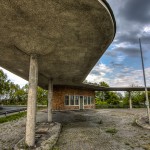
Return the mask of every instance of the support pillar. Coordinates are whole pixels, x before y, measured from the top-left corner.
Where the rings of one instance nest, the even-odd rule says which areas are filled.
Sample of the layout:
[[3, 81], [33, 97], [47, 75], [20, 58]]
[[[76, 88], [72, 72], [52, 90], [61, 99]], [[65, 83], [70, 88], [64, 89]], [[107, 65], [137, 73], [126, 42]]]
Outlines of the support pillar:
[[52, 79], [49, 80], [48, 89], [48, 121], [49, 123], [52, 122], [52, 104], [53, 90], [53, 84]]
[[35, 142], [35, 133], [36, 117], [36, 106], [37, 92], [38, 76], [38, 63], [37, 56], [33, 54], [30, 56], [29, 79], [29, 85], [28, 96], [27, 109], [27, 113], [26, 130], [25, 141], [28, 146], [30, 147], [34, 146]]
[[131, 91], [129, 91], [129, 106], [131, 110], [132, 108], [132, 102], [131, 95]]

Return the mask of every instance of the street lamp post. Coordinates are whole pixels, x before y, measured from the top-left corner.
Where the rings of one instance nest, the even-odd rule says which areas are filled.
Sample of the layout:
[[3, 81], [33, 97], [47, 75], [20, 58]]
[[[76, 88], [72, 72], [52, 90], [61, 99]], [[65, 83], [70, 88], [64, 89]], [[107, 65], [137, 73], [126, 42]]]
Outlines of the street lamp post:
[[140, 48], [141, 56], [142, 65], [143, 73], [144, 83], [145, 89], [146, 103], [147, 111], [148, 121], [150, 125], [150, 115], [149, 104], [148, 93], [146, 83], [145, 71], [144, 66], [143, 55], [142, 51], [142, 47], [140, 37], [139, 39]]

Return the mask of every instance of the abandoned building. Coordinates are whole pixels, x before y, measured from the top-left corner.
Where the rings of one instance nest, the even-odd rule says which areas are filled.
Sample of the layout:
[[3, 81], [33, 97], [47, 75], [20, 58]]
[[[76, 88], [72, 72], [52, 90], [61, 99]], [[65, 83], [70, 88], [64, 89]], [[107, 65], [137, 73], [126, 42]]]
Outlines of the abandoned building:
[[106, 50], [113, 40], [115, 35], [116, 29], [115, 19], [114, 18], [113, 13], [106, 0], [44, 0], [46, 1], [40, 0], [36, 1], [34, 0], [28, 0], [14, 1], [6, 0], [0, 3], [0, 16], [1, 20], [0, 27], [0, 65], [4, 68], [12, 72], [29, 81], [28, 101], [27, 108], [26, 134], [25, 141], [28, 146], [33, 146], [35, 143], [36, 108], [37, 85], [49, 90], [48, 91], [48, 122], [52, 122], [52, 109], [56, 110], [67, 109], [83, 109], [94, 108], [94, 86], [90, 85], [86, 85], [82, 83], [91, 70]]

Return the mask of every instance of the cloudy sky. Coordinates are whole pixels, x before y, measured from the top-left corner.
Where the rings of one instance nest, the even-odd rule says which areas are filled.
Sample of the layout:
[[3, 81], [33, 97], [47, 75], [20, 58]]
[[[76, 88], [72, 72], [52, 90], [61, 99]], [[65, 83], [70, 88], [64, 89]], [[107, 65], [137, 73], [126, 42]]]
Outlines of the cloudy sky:
[[[113, 42], [99, 61], [88, 76], [87, 79], [88, 81], [93, 82], [99, 83], [99, 82], [103, 81], [107, 82], [110, 86], [129, 86], [133, 85], [143, 86], [143, 81], [142, 68], [140, 54], [139, 43], [138, 39], [141, 38], [144, 58], [145, 68], [147, 81], [147, 85], [150, 86], [150, 29], [150, 0], [124, 0], [126, 1], [120, 0], [107, 0], [111, 7], [114, 13], [116, 20], [117, 25], [117, 29], [116, 36]], [[28, 82], [14, 75], [9, 73], [5, 70], [4, 70], [7, 74], [9, 79], [16, 83], [20, 84], [22, 86]]]
[[105, 53], [93, 69], [90, 74], [87, 78], [88, 81], [96, 82], [98, 83], [102, 81], [106, 82], [111, 86], [129, 86], [133, 85], [144, 86], [143, 82], [143, 78], [141, 61], [139, 45], [139, 38], [141, 38], [144, 58], [145, 68], [147, 81], [147, 85], [150, 86], [150, 0], [124, 0], [126, 1], [120, 0], [107, 0], [111, 7], [114, 13], [116, 21], [117, 27], [116, 37]]

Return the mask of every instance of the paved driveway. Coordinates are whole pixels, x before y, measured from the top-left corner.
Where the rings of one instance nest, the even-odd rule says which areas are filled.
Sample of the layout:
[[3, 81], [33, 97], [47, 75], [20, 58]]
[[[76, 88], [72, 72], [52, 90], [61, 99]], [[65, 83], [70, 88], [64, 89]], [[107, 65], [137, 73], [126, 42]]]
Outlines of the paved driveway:
[[147, 130], [137, 126], [135, 123], [135, 118], [136, 118], [141, 115], [146, 115], [146, 109], [135, 109], [131, 110], [125, 109], [103, 109], [99, 110], [77, 111], [55, 112], [53, 117], [54, 121], [61, 122], [63, 125], [62, 131], [60, 135], [59, 139], [54, 149], [55, 150], [150, 150], [150, 130]]

